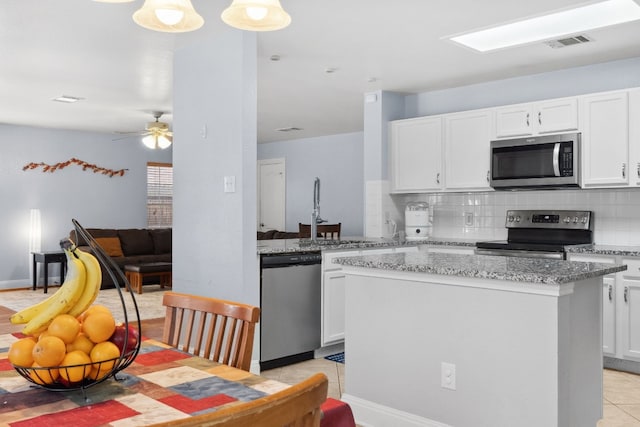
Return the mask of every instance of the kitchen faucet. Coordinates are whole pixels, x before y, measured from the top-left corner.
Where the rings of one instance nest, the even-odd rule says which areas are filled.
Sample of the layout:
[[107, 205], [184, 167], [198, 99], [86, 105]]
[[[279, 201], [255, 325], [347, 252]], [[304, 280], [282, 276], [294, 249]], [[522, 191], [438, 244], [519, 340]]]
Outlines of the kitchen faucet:
[[317, 243], [317, 224], [328, 222], [320, 217], [320, 179], [316, 176], [314, 183], [313, 207], [313, 211], [311, 215], [311, 226], [310, 237], [312, 242]]

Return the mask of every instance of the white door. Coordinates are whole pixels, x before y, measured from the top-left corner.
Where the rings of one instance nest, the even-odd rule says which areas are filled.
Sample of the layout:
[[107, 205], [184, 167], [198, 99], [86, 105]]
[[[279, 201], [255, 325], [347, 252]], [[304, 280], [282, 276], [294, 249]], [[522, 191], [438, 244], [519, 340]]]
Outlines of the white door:
[[258, 160], [258, 179], [258, 219], [257, 227], [259, 231], [276, 230], [285, 231], [285, 213], [286, 191], [285, 158], [278, 159]]

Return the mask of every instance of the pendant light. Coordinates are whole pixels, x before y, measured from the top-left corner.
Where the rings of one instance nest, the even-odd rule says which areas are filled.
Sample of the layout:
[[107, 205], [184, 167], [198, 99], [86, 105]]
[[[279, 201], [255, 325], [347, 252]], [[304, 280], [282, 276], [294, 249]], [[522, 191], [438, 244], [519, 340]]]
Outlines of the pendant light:
[[186, 32], [196, 30], [204, 24], [204, 19], [195, 10], [190, 0], [145, 0], [143, 6], [133, 14], [133, 19], [138, 25], [151, 30], [163, 32]]
[[172, 138], [164, 135], [152, 134], [153, 135], [148, 135], [142, 138], [142, 143], [147, 147], [151, 149], [158, 149], [156, 148], [164, 149], [168, 148], [172, 143]]
[[92, 0], [96, 2], [111, 3], [123, 3], [132, 2], [135, 0]]
[[242, 30], [257, 31], [269, 31], [278, 30], [286, 27], [291, 23], [291, 18], [287, 12], [283, 10], [279, 0], [234, 0], [228, 8], [224, 10], [221, 16], [222, 20], [227, 24], [231, 26]]

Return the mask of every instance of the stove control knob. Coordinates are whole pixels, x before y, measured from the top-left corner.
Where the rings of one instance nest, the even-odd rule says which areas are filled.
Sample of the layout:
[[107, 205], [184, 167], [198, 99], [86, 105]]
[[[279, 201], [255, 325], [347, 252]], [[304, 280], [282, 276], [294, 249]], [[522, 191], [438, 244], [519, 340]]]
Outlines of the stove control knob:
[[520, 222], [521, 221], [521, 217], [520, 216], [516, 216], [515, 219], [516, 222]]
[[587, 217], [583, 217], [581, 222], [584, 224], [586, 224], [588, 222], [588, 218]]
[[564, 218], [564, 222], [566, 223], [570, 223], [571, 222], [571, 218], [568, 216]]
[[510, 215], [511, 216], [508, 216], [507, 220], [508, 222], [512, 222], [514, 221], [514, 217]]
[[578, 223], [579, 219], [577, 216], [575, 218], [574, 216], [573, 223]]

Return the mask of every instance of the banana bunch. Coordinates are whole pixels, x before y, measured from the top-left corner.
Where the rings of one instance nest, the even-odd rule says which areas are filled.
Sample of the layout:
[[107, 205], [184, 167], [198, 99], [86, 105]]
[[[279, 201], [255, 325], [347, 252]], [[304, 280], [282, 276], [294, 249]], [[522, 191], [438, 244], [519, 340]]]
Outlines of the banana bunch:
[[102, 277], [100, 264], [96, 258], [91, 254], [74, 247], [64, 249], [67, 260], [67, 274], [61, 287], [47, 299], [13, 314], [10, 318], [12, 324], [26, 324], [22, 332], [26, 335], [36, 334], [46, 329], [53, 319], [59, 314], [69, 314], [76, 317], [87, 309], [95, 300], [100, 289]]

